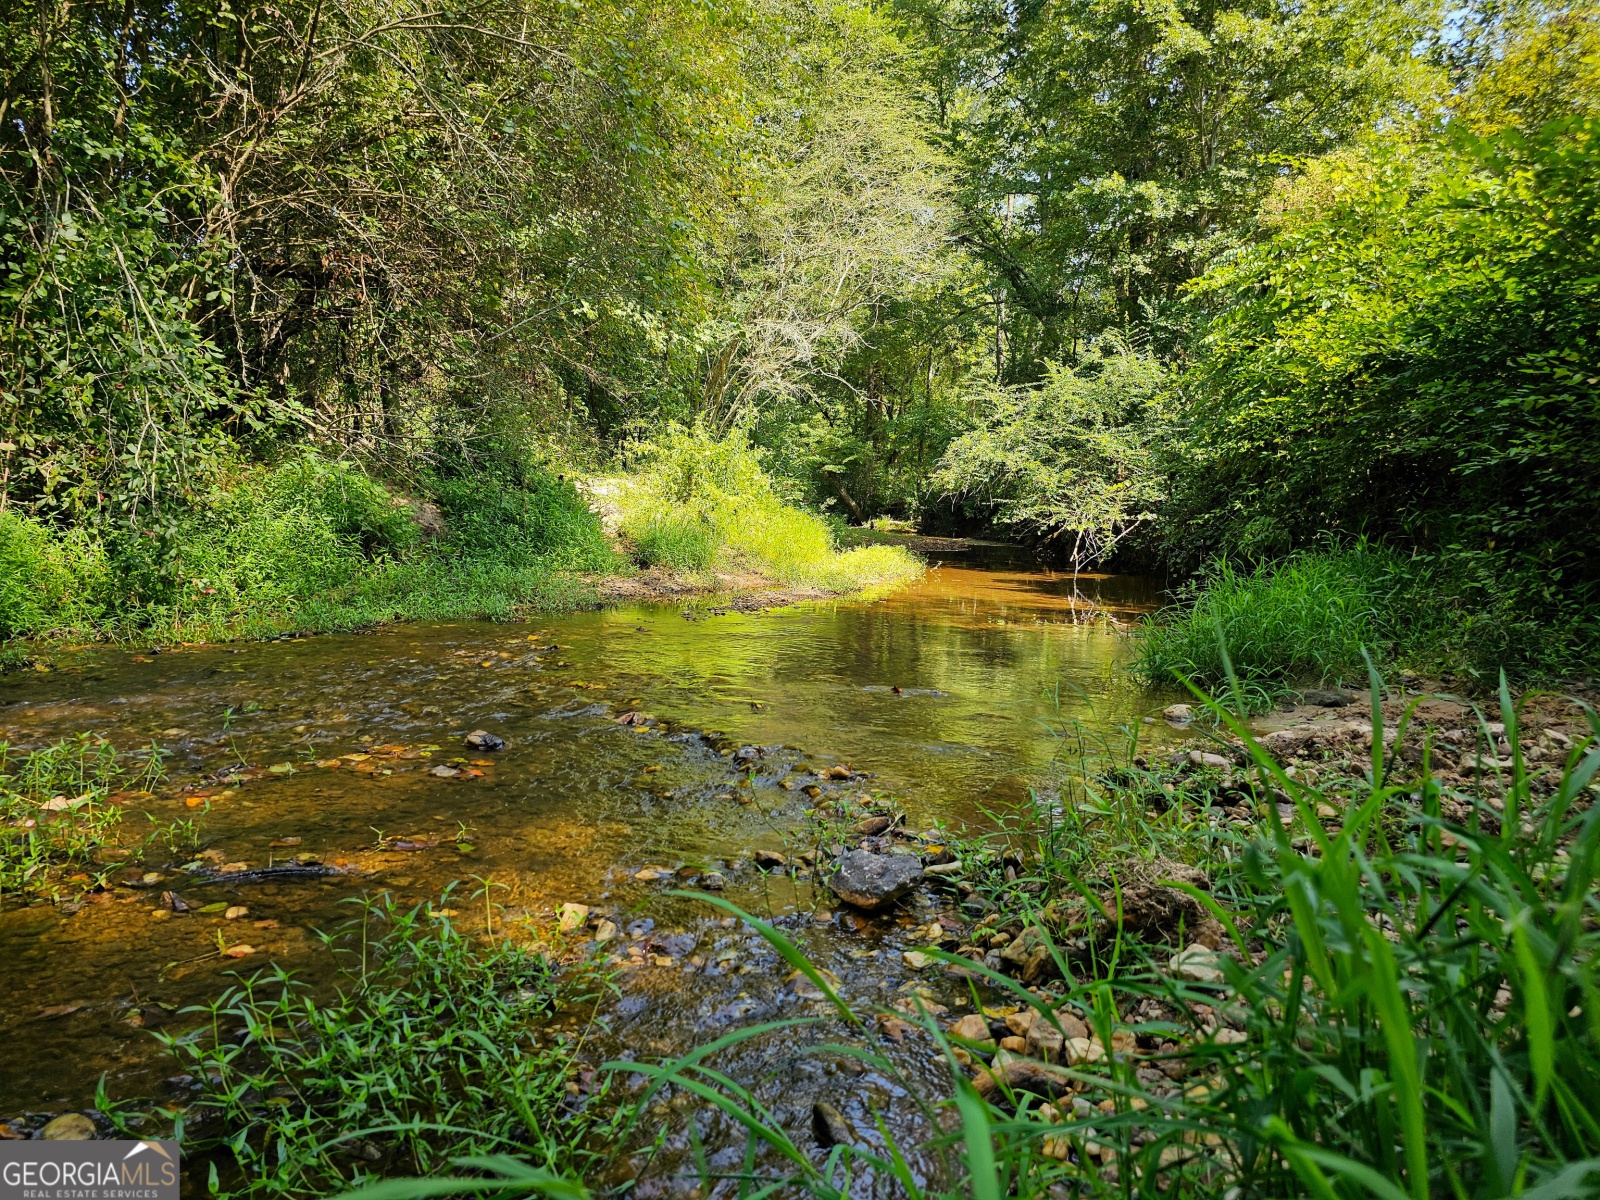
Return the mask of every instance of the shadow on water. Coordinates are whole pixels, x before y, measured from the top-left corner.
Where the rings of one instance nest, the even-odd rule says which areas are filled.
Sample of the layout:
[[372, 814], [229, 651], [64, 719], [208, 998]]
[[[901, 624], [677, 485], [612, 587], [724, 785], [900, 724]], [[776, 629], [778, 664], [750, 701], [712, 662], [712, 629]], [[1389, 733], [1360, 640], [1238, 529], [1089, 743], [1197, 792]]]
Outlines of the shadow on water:
[[[252, 868], [312, 857], [346, 872], [325, 878], [218, 886], [165, 867], [157, 880], [114, 868], [108, 889], [63, 907], [9, 905], [0, 915], [0, 1116], [86, 1106], [102, 1073], [112, 1096], [170, 1099], [170, 1065], [144, 1031], [181, 1021], [175, 1010], [217, 994], [231, 972], [278, 963], [316, 978], [327, 966], [314, 935], [349, 916], [339, 901], [381, 888], [420, 903], [453, 879], [493, 879], [506, 920], [547, 918], [561, 902], [585, 903], [617, 917], [620, 995], [605, 1009], [595, 1052], [647, 1058], [675, 1053], [739, 1026], [809, 1007], [759, 938], [658, 891], [712, 869], [725, 876], [730, 900], [783, 921], [857, 998], [891, 1004], [918, 983], [899, 958], [900, 941], [938, 912], [926, 896], [890, 917], [852, 918], [807, 877], [766, 876], [750, 862], [755, 849], [794, 847], [809, 803], [797, 770], [844, 763], [872, 777], [832, 786], [894, 795], [914, 828], [984, 821], [1048, 779], [1062, 719], [1109, 731], [1164, 704], [1119, 670], [1128, 625], [1162, 598], [1139, 578], [1071, 574], [935, 554], [936, 565], [918, 585], [876, 603], [816, 604], [751, 615], [642, 605], [519, 624], [434, 625], [234, 647], [183, 647], [157, 655], [93, 649], [53, 674], [0, 680], [0, 737], [23, 749], [85, 731], [128, 749], [156, 742], [171, 752], [169, 783], [158, 796], [129, 802], [123, 827], [133, 838], [161, 823], [198, 816], [211, 862]], [[868, 1108], [889, 1106], [896, 1084], [862, 1075], [859, 1062], [798, 1054], [795, 1039], [747, 1044], [737, 1072], [777, 1080], [780, 1113], [802, 1120], [821, 1094], [869, 1131]], [[472, 729], [490, 729], [509, 744], [493, 756], [462, 747]], [[217, 956], [217, 935], [255, 948], [239, 961]], [[191, 912], [163, 915], [158, 896], [178, 888]], [[250, 909], [234, 921], [201, 909], [225, 903]], [[216, 780], [237, 763], [253, 766], [240, 783]], [[645, 866], [666, 869], [656, 882], [633, 878]], [[648, 714], [654, 725], [618, 723], [626, 713]], [[907, 1060], [910, 1071], [937, 1074], [937, 1064]]]

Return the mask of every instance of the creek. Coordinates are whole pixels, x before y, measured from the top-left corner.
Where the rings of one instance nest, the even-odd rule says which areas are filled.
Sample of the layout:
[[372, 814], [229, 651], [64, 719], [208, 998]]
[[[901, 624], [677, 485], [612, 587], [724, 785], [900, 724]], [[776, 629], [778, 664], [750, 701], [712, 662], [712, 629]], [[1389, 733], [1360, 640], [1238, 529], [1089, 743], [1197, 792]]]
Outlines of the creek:
[[[659, 894], [716, 871], [733, 903], [801, 932], [806, 949], [857, 999], [890, 1005], [920, 983], [901, 958], [900, 942], [939, 911], [925, 895], [889, 915], [858, 919], [805, 873], [766, 873], [752, 863], [755, 850], [800, 850], [814, 769], [845, 765], [866, 776], [827, 784], [825, 791], [885, 793], [906, 812], [909, 829], [987, 826], [1049, 784], [1067, 725], [1112, 737], [1172, 699], [1142, 690], [1122, 668], [1128, 624], [1161, 601], [1149, 582], [1128, 576], [1068, 575], [1000, 560], [974, 563], [972, 553], [940, 556], [921, 583], [875, 603], [816, 603], [757, 613], [643, 604], [526, 622], [409, 626], [257, 644], [178, 647], [156, 655], [104, 648], [80, 651], [50, 675], [16, 674], [0, 682], [0, 738], [23, 750], [87, 732], [128, 750], [155, 742], [170, 755], [165, 786], [126, 805], [126, 834], [194, 818], [213, 863], [256, 868], [309, 857], [342, 870], [325, 878], [206, 884], [168, 866], [153, 880], [113, 869], [109, 888], [64, 905], [6, 903], [0, 926], [0, 1119], [89, 1107], [101, 1076], [112, 1097], [169, 1100], [173, 1065], [148, 1032], [227, 987], [230, 973], [278, 964], [317, 979], [328, 963], [314, 933], [349, 918], [348, 899], [386, 888], [407, 904], [426, 902], [454, 880], [463, 921], [483, 908], [469, 896], [490, 879], [501, 922], [544, 921], [564, 902], [584, 904], [615, 918], [619, 990], [602, 1011], [596, 1049], [645, 1059], [678, 1054], [743, 1024], [794, 1014], [809, 1004], [765, 944], [703, 905]], [[893, 1106], [897, 1085], [830, 1058], [798, 1055], [803, 1038], [748, 1042], [731, 1071], [769, 1084], [797, 1119], [825, 1094], [872, 1141], [871, 1108]], [[482, 728], [506, 740], [497, 754], [464, 748], [463, 735]], [[239, 961], [217, 955], [218, 935], [254, 949]], [[161, 892], [177, 889], [190, 912], [161, 915]], [[915, 1064], [907, 1066], [937, 1087], [937, 1064]], [[247, 906], [241, 919], [203, 908]]]

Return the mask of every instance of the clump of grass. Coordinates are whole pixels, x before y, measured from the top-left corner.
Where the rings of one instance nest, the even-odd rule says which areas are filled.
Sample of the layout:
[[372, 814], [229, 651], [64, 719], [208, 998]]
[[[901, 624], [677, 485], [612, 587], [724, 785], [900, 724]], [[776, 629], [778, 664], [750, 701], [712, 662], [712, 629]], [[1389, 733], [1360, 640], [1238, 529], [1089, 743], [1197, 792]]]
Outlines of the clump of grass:
[[599, 522], [570, 483], [542, 471], [529, 468], [515, 474], [488, 472], [437, 479], [432, 488], [445, 514], [447, 529], [445, 551], [459, 559], [521, 565], [537, 564], [571, 570], [602, 571], [613, 568], [614, 559]]
[[599, 1119], [567, 1095], [573, 1047], [537, 1038], [535, 1023], [565, 1004], [581, 1002], [595, 980], [582, 974], [562, 976], [548, 959], [509, 942], [476, 943], [427, 905], [403, 910], [388, 895], [364, 902], [359, 918], [324, 941], [342, 961], [343, 986], [331, 999], [320, 999], [281, 968], [254, 974], [206, 1006], [184, 1011], [203, 1015], [201, 1027], [185, 1034], [157, 1034], [203, 1089], [178, 1128], [189, 1150], [214, 1154], [210, 1193], [217, 1197], [327, 1195], [388, 1174], [432, 1173], [457, 1157], [519, 1153], [536, 1158], [547, 1181], [571, 1175], [591, 1159], [581, 1147]]
[[0, 640], [37, 634], [59, 627], [90, 627], [106, 617], [109, 565], [104, 548], [84, 530], [58, 531], [9, 510], [0, 510]]
[[6, 742], [0, 742], [0, 894], [58, 894], [67, 889], [69, 881], [76, 877], [79, 891], [94, 887], [105, 868], [95, 862], [97, 852], [114, 842], [123, 811], [108, 798], [117, 789], [147, 790], [162, 778], [162, 753], [154, 746], [142, 760], [119, 754], [110, 743], [82, 735], [17, 757]]
[[707, 571], [715, 564], [719, 544], [714, 531], [697, 520], [659, 516], [645, 522], [635, 534], [635, 556], [642, 567], [664, 567], [679, 571], [698, 573]]
[[904, 548], [879, 546], [839, 552], [829, 523], [782, 494], [741, 431], [735, 430], [720, 439], [702, 427], [688, 428], [673, 424], [636, 446], [634, 456], [639, 473], [622, 488], [622, 530], [640, 549], [640, 562], [672, 564], [667, 556], [680, 555], [697, 571], [717, 566], [755, 570], [787, 585], [837, 593], [871, 591], [895, 587], [917, 577], [923, 568]]
[[1396, 590], [1395, 565], [1387, 555], [1363, 546], [1344, 551], [1302, 554], [1246, 571], [1220, 559], [1187, 590], [1179, 605], [1149, 618], [1140, 634], [1134, 670], [1153, 683], [1178, 685], [1189, 679], [1210, 687], [1222, 687], [1227, 673], [1220, 647], [1225, 645], [1239, 679], [1253, 688], [1282, 688], [1294, 683], [1337, 684], [1363, 676], [1363, 651], [1380, 652], [1394, 648], [1389, 623], [1405, 618], [1392, 610]]

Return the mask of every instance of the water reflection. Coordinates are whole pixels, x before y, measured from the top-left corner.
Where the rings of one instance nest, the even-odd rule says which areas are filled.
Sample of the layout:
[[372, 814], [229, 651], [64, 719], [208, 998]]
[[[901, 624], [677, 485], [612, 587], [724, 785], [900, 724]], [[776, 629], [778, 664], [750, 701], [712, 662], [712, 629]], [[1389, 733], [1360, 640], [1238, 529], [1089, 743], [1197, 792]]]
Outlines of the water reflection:
[[[818, 903], [809, 890], [742, 871], [753, 847], [779, 844], [804, 814], [806, 797], [780, 785], [797, 763], [847, 763], [902, 800], [915, 824], [979, 819], [1045, 777], [1058, 746], [1051, 726], [1075, 718], [1102, 730], [1135, 721], [1165, 700], [1142, 692], [1118, 666], [1127, 649], [1123, 626], [1160, 602], [1150, 585], [1129, 577], [1067, 575], [1013, 565], [978, 567], [947, 557], [916, 586], [878, 603], [818, 604], [760, 614], [714, 614], [642, 605], [521, 624], [445, 624], [236, 647], [189, 647], [155, 656], [93, 649], [50, 676], [14, 675], [0, 682], [0, 737], [25, 747], [88, 731], [126, 748], [154, 741], [172, 753], [172, 788], [126, 813], [129, 834], [199, 814], [216, 856], [256, 866], [307, 853], [363, 874], [223, 891], [168, 873], [197, 909], [225, 900], [248, 905], [254, 957], [239, 964], [207, 953], [219, 930], [231, 941], [247, 935], [217, 913], [156, 920], [154, 891], [117, 884], [71, 912], [38, 906], [0, 914], [0, 1115], [86, 1104], [102, 1071], [113, 1095], [158, 1094], [166, 1067], [143, 1030], [172, 1020], [173, 1010], [215, 994], [230, 971], [273, 962], [319, 971], [310, 931], [341, 919], [341, 900], [382, 885], [415, 900], [469, 874], [496, 880], [510, 909], [540, 912], [561, 901], [632, 907], [653, 893], [631, 877], [644, 864], [714, 864], [730, 873], [730, 895], [771, 912]], [[770, 1007], [777, 1000], [640, 974], [633, 992], [665, 985], [684, 1008], [655, 1022], [681, 1040], [742, 1006]], [[816, 950], [873, 993], [891, 986], [882, 961], [827, 943]], [[508, 739], [506, 751], [473, 765], [461, 737], [483, 727]], [[198, 787], [208, 776], [239, 762], [278, 770], [238, 786]], [[748, 770], [736, 769], [727, 751], [741, 742], [773, 748]], [[440, 778], [433, 769], [456, 757], [482, 775]], [[614, 719], [637, 710], [666, 723], [647, 730]], [[655, 901], [657, 918], [699, 919]]]

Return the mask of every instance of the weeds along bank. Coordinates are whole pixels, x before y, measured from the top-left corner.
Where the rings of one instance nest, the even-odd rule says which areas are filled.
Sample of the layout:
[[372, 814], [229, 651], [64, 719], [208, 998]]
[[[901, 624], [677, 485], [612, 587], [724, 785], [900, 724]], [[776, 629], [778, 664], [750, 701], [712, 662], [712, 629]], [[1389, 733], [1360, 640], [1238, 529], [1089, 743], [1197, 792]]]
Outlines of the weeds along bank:
[[539, 471], [508, 477], [485, 475], [431, 480], [429, 501], [401, 496], [350, 464], [305, 453], [270, 467], [245, 468], [220, 476], [209, 492], [153, 529], [96, 531], [91, 525], [58, 530], [13, 512], [0, 512], [0, 637], [129, 637], [151, 632], [174, 636], [262, 635], [293, 629], [347, 628], [384, 620], [458, 616], [504, 616], [520, 605], [555, 607], [579, 602], [585, 595], [570, 573], [613, 569], [615, 559], [597, 523], [571, 487]]
[[1454, 689], [1480, 694], [1491, 690], [1502, 666], [1514, 671], [1520, 685], [1550, 681], [1590, 688], [1600, 645], [1600, 617], [1580, 591], [1554, 609], [1541, 611], [1527, 600], [1533, 580], [1509, 581], [1502, 575], [1473, 578], [1457, 564], [1360, 540], [1344, 548], [1308, 551], [1265, 562], [1237, 564], [1218, 558], [1177, 591], [1175, 605], [1148, 621], [1138, 637], [1134, 670], [1150, 682], [1180, 686], [1189, 679], [1214, 688], [1226, 684], [1230, 663], [1254, 708], [1270, 707], [1275, 698], [1298, 687], [1324, 688], [1359, 681], [1366, 673], [1366, 658], [1442, 681]]
[[517, 610], [550, 610], [595, 603], [590, 579], [654, 565], [699, 574], [718, 566], [752, 571], [789, 587], [829, 594], [858, 593], [906, 582], [922, 569], [905, 550], [884, 547], [838, 552], [834, 526], [784, 500], [746, 442], [675, 429], [640, 449], [642, 473], [623, 480], [629, 553], [620, 553], [574, 485], [537, 467], [426, 478], [408, 495], [386, 486], [353, 464], [303, 453], [269, 467], [239, 468], [158, 529], [97, 533], [90, 525], [56, 529], [12, 511], [0, 511], [0, 638], [168, 635], [193, 638], [350, 628], [391, 620], [508, 616]]
[[610, 482], [620, 531], [640, 565], [703, 575], [746, 569], [785, 585], [836, 593], [876, 591], [908, 582], [922, 572], [919, 563], [902, 547], [870, 546], [841, 551], [835, 547], [844, 525], [803, 509], [763, 467], [760, 455], [739, 430], [719, 440], [701, 426], [670, 425], [656, 438], [636, 445], [631, 455], [633, 474]]

